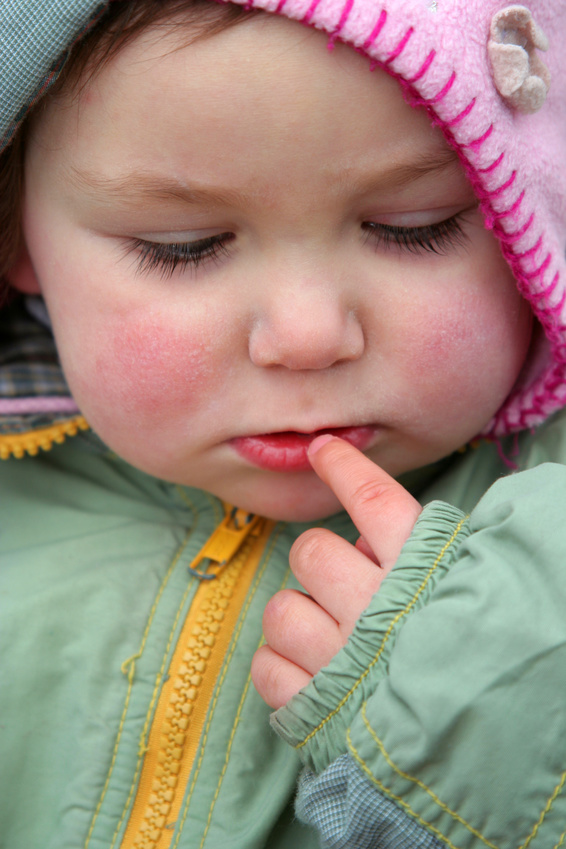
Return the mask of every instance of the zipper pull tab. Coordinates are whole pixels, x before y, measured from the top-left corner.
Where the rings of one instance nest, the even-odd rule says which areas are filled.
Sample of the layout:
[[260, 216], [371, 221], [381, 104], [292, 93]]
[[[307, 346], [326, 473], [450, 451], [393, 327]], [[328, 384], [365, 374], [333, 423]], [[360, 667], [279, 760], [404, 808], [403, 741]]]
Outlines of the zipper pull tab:
[[[232, 508], [207, 540], [188, 568], [189, 573], [201, 580], [211, 580], [215, 578], [220, 568], [230, 561], [250, 534], [258, 536], [263, 525], [263, 518], [238, 508]], [[211, 565], [218, 567], [212, 572], [208, 571]]]

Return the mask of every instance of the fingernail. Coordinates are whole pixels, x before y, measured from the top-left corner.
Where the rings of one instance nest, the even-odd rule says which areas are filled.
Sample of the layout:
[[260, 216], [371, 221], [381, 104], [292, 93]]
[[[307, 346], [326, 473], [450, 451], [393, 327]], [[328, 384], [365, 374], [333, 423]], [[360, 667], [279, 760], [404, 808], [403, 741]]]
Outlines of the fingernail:
[[309, 456], [313, 456], [320, 448], [336, 437], [330, 434], [323, 434], [316, 437], [310, 444], [307, 452]]

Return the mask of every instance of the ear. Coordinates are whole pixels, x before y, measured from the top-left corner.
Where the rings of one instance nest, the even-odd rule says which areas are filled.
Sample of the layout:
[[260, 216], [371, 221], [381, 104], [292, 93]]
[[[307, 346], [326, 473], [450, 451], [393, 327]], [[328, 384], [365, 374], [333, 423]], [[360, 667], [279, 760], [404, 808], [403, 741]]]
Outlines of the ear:
[[41, 294], [41, 288], [36, 276], [34, 268], [26, 246], [23, 246], [17, 259], [14, 265], [6, 272], [5, 277], [10, 285], [17, 290], [26, 294]]

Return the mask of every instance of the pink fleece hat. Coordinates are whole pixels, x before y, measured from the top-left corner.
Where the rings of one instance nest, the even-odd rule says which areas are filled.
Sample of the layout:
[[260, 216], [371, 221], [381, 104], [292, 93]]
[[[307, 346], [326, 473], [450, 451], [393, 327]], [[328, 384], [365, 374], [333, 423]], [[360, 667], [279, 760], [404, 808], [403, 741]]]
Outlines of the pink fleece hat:
[[410, 104], [424, 107], [456, 151], [481, 203], [487, 226], [492, 229], [523, 293], [544, 331], [535, 342], [526, 374], [481, 435], [495, 437], [536, 425], [566, 404], [566, 0], [530, 0], [528, 6], [506, 4], [500, 0], [250, 0], [236, 0], [250, 6], [278, 13], [330, 33], [329, 47], [337, 39], [350, 44], [398, 79]]

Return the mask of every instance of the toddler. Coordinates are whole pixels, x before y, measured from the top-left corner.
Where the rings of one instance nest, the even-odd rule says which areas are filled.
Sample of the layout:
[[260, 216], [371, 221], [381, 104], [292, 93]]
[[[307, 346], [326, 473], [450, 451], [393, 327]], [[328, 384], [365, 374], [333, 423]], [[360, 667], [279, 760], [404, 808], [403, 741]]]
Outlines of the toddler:
[[0, 382], [1, 834], [2, 849], [307, 849], [318, 846], [357, 849], [557, 849], [566, 844], [566, 535], [562, 513], [566, 495], [566, 266], [566, 96], [564, 0], [353, 0], [254, 0], [241, 5], [194, 0], [3, 0], [0, 12], [0, 272], [3, 288]]

